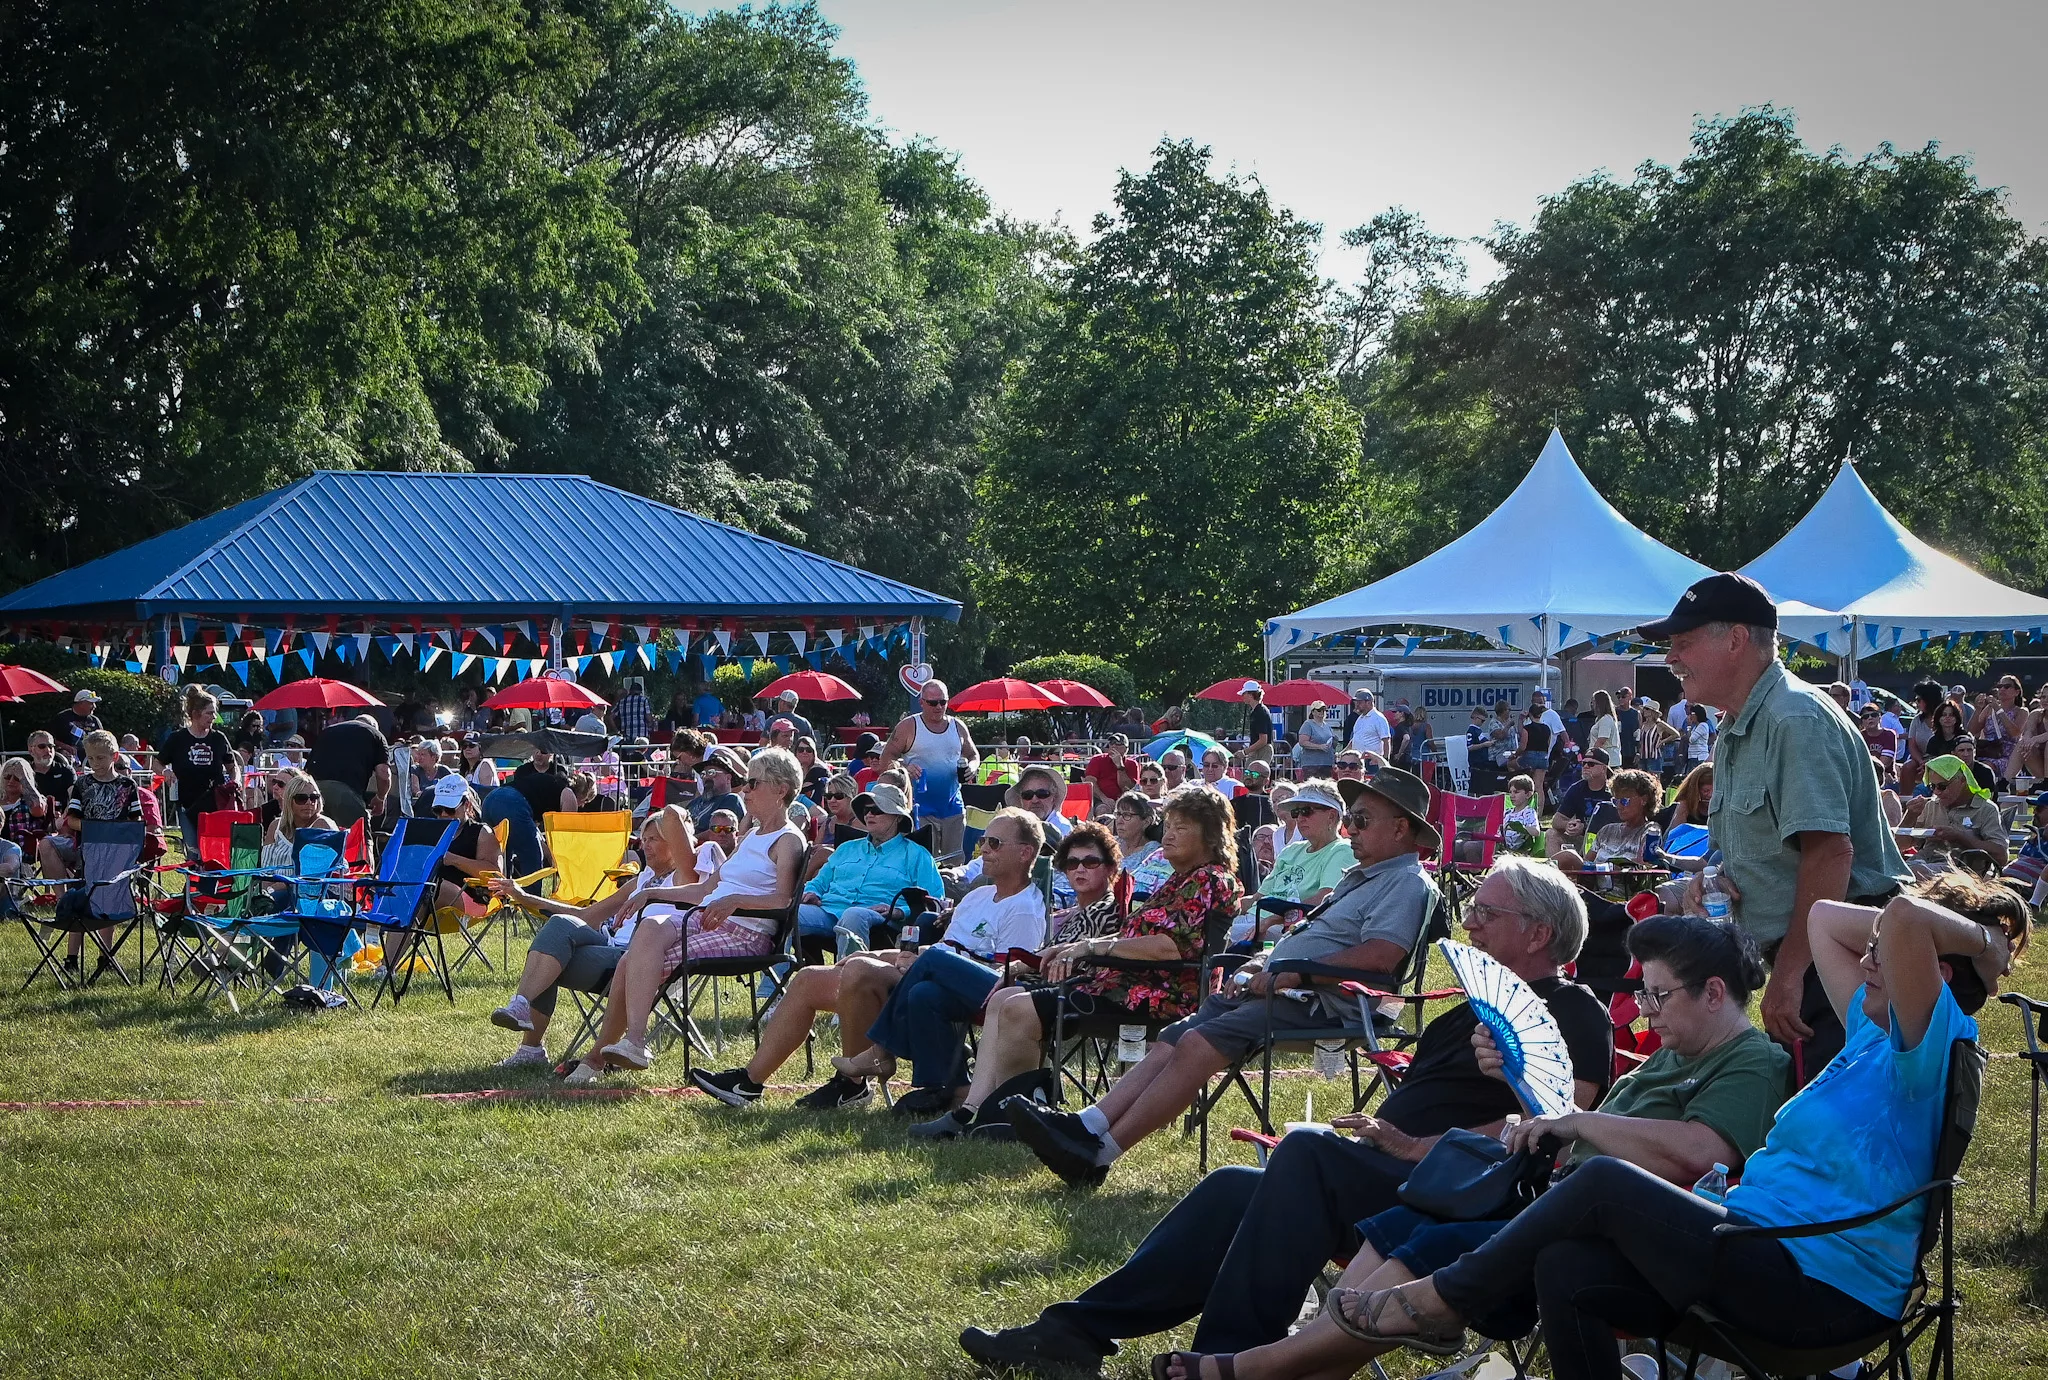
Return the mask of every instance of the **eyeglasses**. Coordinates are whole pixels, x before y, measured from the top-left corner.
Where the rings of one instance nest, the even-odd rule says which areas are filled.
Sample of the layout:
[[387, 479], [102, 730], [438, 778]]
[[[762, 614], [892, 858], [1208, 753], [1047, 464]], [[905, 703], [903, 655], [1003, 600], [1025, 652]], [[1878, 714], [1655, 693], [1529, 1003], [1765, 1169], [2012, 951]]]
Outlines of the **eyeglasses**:
[[1107, 859], [1097, 856], [1071, 857], [1061, 865], [1061, 870], [1069, 872], [1086, 868], [1092, 869], [1107, 866]]
[[1013, 841], [1006, 840], [1000, 836], [985, 833], [981, 843], [983, 853], [998, 852], [1007, 846], [1015, 846]]
[[321, 795], [317, 792], [312, 793], [294, 793], [291, 798], [294, 803], [308, 803], [320, 801]]
[[1053, 793], [1050, 789], [1039, 788], [1030, 790], [1020, 790], [1019, 797], [1024, 800], [1040, 800], [1049, 798]]
[[1522, 917], [1523, 912], [1472, 900], [1468, 902], [1465, 907], [1466, 917], [1463, 923], [1468, 930], [1474, 927], [1475, 920], [1479, 925], [1491, 924], [1496, 917]]
[[769, 783], [763, 779], [754, 778], [748, 775], [742, 782], [742, 788], [751, 790], [768, 785]]
[[1704, 983], [1686, 983], [1674, 988], [1660, 989], [1646, 988], [1640, 995], [1638, 1004], [1646, 1014], [1657, 1014], [1672, 996], [1682, 991], [1691, 991]]

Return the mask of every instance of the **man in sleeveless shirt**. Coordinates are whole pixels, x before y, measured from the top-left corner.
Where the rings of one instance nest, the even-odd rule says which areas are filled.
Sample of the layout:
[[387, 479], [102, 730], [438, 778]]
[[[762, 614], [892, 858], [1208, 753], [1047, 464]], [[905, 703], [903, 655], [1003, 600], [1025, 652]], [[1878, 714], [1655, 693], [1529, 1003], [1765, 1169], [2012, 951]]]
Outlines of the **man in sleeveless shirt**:
[[941, 863], [958, 860], [962, 854], [964, 806], [959, 787], [963, 770], [970, 772], [979, 764], [979, 753], [965, 725], [946, 712], [950, 692], [944, 683], [934, 678], [921, 687], [919, 712], [901, 720], [893, 730], [883, 752], [881, 770], [885, 771], [902, 761], [911, 775], [917, 823], [934, 825], [934, 853]]

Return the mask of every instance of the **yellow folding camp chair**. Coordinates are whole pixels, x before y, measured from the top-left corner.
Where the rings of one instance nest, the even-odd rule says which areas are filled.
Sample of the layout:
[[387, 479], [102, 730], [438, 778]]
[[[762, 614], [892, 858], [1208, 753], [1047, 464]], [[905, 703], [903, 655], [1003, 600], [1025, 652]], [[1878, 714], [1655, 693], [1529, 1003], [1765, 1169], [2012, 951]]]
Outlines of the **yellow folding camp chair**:
[[637, 875], [640, 866], [623, 862], [630, 839], [632, 822], [630, 811], [594, 813], [546, 813], [543, 828], [554, 865], [518, 882], [529, 889], [537, 882], [552, 878], [551, 899], [561, 904], [582, 907], [611, 894], [621, 882]]

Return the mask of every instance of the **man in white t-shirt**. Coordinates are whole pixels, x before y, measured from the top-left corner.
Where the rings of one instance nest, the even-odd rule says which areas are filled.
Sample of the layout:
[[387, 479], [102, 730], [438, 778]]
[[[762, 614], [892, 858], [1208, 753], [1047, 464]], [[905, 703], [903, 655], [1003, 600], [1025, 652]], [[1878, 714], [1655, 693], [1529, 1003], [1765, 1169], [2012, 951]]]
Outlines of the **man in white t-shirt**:
[[1367, 689], [1359, 689], [1353, 695], [1355, 714], [1348, 745], [1358, 751], [1384, 757], [1391, 731], [1387, 717], [1377, 709], [1374, 693]]

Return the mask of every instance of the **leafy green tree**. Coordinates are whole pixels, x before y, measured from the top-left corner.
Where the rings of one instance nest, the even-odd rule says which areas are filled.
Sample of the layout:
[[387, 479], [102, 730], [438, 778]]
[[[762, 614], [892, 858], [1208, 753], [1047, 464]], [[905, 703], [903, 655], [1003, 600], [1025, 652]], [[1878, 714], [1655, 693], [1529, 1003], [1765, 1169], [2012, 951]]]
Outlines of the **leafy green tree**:
[[26, 580], [222, 507], [318, 467], [447, 468], [504, 453], [503, 415], [533, 405], [550, 361], [583, 355], [639, 301], [629, 247], [600, 166], [575, 166], [563, 116], [598, 68], [590, 27], [563, 5], [492, 0], [345, 0], [307, 7], [210, 0], [169, 7], [113, 0], [100, 5], [20, 5], [0, 29], [0, 192], [8, 211], [0, 246], [0, 481], [0, 579]]
[[976, 590], [1005, 642], [1026, 654], [1076, 645], [1128, 664], [1142, 691], [1178, 693], [1219, 668], [1251, 662], [1261, 619], [1327, 593], [1330, 551], [1355, 529], [1356, 420], [1336, 391], [1327, 368], [1330, 344], [1313, 257], [1316, 229], [1274, 206], [1257, 185], [1209, 173], [1209, 150], [1167, 140], [1147, 172], [1119, 178], [1115, 213], [1096, 217], [1095, 237], [1060, 283], [1047, 340], [1022, 370], [982, 487], [981, 535], [988, 554]]
[[1367, 469], [1392, 494], [1406, 548], [1382, 547], [1378, 566], [1409, 560], [1472, 524], [1518, 481], [1552, 423], [1560, 426], [1600, 491], [1651, 534], [1711, 565], [1738, 566], [1781, 537], [1849, 458], [1882, 500], [1925, 537], [2027, 585], [2048, 579], [2048, 534], [2037, 519], [2048, 490], [2048, 457], [2042, 450], [2044, 344], [2048, 344], [2048, 252], [1972, 174], [1965, 159], [1885, 147], [1859, 159], [1804, 147], [1788, 114], [1766, 108], [1698, 125], [1690, 155], [1673, 167], [1645, 163], [1627, 184], [1595, 175], [1547, 199], [1529, 229], [1503, 228], [1487, 245], [1504, 270], [1481, 294], [1425, 293], [1389, 331], [1387, 352], [1353, 370], [1346, 388], [1367, 412]]

